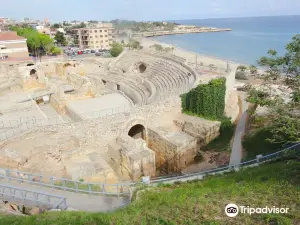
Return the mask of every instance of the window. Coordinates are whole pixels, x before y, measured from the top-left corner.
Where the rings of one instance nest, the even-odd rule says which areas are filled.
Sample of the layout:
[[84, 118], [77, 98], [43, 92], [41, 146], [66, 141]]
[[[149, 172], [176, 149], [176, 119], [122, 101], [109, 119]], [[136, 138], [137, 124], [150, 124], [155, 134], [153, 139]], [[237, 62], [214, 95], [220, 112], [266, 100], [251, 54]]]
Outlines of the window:
[[108, 40], [105, 41], [108, 42]]
[[107, 30], [104, 30], [104, 32], [107, 32]]
[[101, 40], [101, 43], [103, 43], [103, 40]]
[[98, 37], [96, 34], [95, 38], [99, 38]]
[[95, 34], [96, 33], [99, 31], [95, 30]]
[[102, 30], [99, 31], [102, 33]]
[[93, 33], [93, 30], [90, 30], [90, 33]]
[[107, 37], [107, 35], [104, 36]]
[[100, 37], [103, 37], [103, 35], [100, 35]]
[[95, 42], [98, 43], [98, 41]]

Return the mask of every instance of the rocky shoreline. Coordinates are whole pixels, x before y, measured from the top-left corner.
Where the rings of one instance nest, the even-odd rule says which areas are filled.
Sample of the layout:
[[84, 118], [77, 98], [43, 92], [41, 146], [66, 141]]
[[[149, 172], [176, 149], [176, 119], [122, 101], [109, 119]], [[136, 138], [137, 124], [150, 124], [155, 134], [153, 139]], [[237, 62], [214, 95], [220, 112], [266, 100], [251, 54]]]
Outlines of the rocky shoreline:
[[195, 28], [191, 30], [186, 30], [180, 31], [176, 30], [170, 31], [159, 31], [147, 32], [137, 33], [133, 34], [136, 36], [149, 37], [159, 36], [172, 35], [182, 34], [197, 33], [217, 32], [229, 32], [233, 30], [229, 28], [222, 29], [218, 28]]

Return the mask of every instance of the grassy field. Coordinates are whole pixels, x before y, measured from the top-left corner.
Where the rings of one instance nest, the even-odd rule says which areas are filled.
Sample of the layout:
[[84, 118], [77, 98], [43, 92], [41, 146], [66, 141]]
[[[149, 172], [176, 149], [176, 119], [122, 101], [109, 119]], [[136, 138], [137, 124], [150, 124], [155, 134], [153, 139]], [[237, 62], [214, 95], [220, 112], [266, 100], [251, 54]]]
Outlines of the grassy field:
[[[69, 212], [59, 212], [46, 213], [41, 215], [28, 217], [20, 217], [0, 216], [0, 224], [11, 225], [9, 224], [48, 225], [70, 224], [87, 225], [115, 225], [119, 224], [123, 225], [146, 224], [152, 225], [157, 224], [208, 224], [212, 225], [219, 224], [246, 224], [300, 224], [300, 162], [295, 160], [289, 160], [265, 164], [259, 167], [246, 169], [240, 171], [236, 173], [231, 173], [221, 176], [213, 176], [200, 181], [171, 185], [164, 185], [145, 190], [139, 200], [133, 202], [130, 206], [112, 213], [99, 213]], [[267, 206], [285, 207], [290, 208], [289, 214], [252, 214], [251, 216], [247, 214], [240, 214], [234, 218], [227, 217], [224, 212], [224, 206], [229, 203], [234, 203], [238, 205], [242, 205], [254, 207], [263, 207]]]

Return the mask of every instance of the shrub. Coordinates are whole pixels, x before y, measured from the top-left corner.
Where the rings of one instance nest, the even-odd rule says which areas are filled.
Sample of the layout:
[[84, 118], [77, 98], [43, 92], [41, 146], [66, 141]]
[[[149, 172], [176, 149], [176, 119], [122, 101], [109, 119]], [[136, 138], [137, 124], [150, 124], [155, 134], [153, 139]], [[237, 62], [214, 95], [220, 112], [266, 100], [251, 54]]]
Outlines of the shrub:
[[250, 65], [249, 68], [250, 73], [254, 75], [255, 74], [258, 72], [257, 67], [253, 65]]
[[237, 71], [235, 77], [236, 79], [241, 80], [248, 80], [248, 79], [245, 72], [241, 71]]
[[234, 128], [234, 127], [233, 123], [232, 123], [230, 118], [226, 117], [225, 117], [221, 119], [220, 118], [221, 123], [220, 130], [221, 135], [225, 133], [233, 130]]
[[123, 47], [120, 43], [114, 42], [112, 45], [111, 50], [110, 48], [110, 52], [111, 56], [116, 57], [123, 51]]
[[57, 47], [52, 47], [50, 50], [51, 53], [54, 54], [61, 54], [61, 49]]
[[243, 65], [241, 65], [237, 67], [237, 71], [238, 70], [243, 72], [247, 70], [247, 67]]

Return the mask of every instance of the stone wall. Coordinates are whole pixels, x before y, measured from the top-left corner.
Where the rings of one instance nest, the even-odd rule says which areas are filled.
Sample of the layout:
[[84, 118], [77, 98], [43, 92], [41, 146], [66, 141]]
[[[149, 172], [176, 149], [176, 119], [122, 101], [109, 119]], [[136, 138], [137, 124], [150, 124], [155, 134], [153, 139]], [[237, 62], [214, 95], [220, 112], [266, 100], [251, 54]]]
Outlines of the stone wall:
[[118, 142], [121, 146], [120, 153], [120, 165], [122, 169], [127, 171], [132, 180], [136, 181], [143, 176], [155, 176], [155, 154], [152, 150], [148, 148], [145, 141], [141, 139], [134, 139], [128, 136], [118, 138]]
[[218, 136], [220, 135], [220, 128], [221, 122], [217, 121], [210, 121], [197, 117], [185, 115], [181, 115], [181, 117], [175, 120], [174, 121], [175, 124], [184, 132], [196, 138], [198, 146], [200, 149], [203, 145], [204, 146], [214, 139]]
[[196, 139], [186, 134], [179, 132], [172, 132], [164, 131], [160, 128], [158, 129], [152, 128], [148, 128], [148, 134], [147, 138], [148, 142], [148, 146], [155, 152], [156, 156], [156, 168], [159, 172], [168, 174], [173, 173], [180, 173], [182, 169], [194, 162], [194, 158], [197, 153], [197, 143]]

